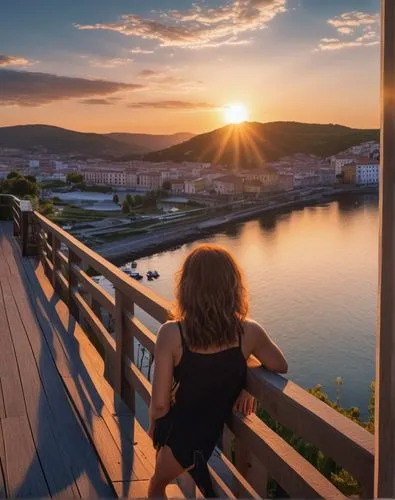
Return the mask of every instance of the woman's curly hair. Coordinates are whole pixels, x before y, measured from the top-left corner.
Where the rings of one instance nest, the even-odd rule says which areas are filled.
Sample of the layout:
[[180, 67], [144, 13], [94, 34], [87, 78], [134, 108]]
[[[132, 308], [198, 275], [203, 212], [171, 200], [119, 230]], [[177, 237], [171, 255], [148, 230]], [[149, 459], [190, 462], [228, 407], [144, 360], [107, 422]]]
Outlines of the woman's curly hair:
[[249, 306], [247, 292], [241, 271], [233, 256], [221, 246], [209, 244], [202, 244], [192, 251], [187, 257], [178, 275], [176, 290], [176, 302], [175, 318], [185, 323], [185, 336], [189, 347], [193, 349], [206, 349], [210, 347], [230, 346], [236, 344], [239, 337], [243, 332], [243, 322], [247, 315]]

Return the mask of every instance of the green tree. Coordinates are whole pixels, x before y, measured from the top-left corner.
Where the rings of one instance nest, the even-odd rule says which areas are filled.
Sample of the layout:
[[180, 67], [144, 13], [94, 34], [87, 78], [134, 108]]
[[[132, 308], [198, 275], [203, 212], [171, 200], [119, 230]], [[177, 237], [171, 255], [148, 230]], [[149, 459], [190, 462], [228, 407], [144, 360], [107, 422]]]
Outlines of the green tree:
[[140, 206], [142, 205], [143, 197], [140, 195], [135, 195], [135, 204], [136, 206]]
[[119, 198], [118, 194], [114, 194], [113, 197], [113, 202], [117, 204], [119, 204]]
[[11, 180], [22, 176], [21, 175], [20, 173], [16, 171], [14, 171], [10, 172], [7, 176], [7, 179]]
[[38, 194], [39, 189], [38, 188], [37, 184], [31, 182], [27, 179], [23, 177], [19, 177], [14, 179], [14, 181], [11, 188], [11, 193], [17, 196], [19, 196], [23, 197], [23, 196], [31, 194], [31, 195]]
[[39, 212], [44, 215], [50, 215], [54, 213], [54, 208], [55, 210], [54, 203], [52, 200], [47, 200], [40, 204], [39, 208]]
[[26, 175], [25, 178], [29, 181], [33, 183], [37, 183], [36, 177], [31, 175]]
[[130, 207], [127, 201], [128, 200], [125, 200], [122, 205], [122, 212], [125, 214], [129, 214], [130, 212]]
[[165, 180], [163, 183], [162, 188], [167, 191], [171, 190], [171, 182], [169, 180]]
[[127, 204], [128, 202], [129, 207], [133, 207], [135, 202], [133, 196], [131, 194], [127, 194], [126, 199]]
[[74, 173], [69, 173], [66, 178], [68, 183], [76, 184], [84, 182], [83, 181], [83, 176], [82, 174]]

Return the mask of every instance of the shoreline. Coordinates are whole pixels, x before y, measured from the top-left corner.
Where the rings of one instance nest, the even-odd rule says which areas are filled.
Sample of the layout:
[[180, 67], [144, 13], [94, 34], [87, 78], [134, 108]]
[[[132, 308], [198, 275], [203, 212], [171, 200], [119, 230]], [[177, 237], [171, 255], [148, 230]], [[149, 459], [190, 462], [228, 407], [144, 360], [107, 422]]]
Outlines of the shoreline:
[[344, 189], [335, 188], [300, 199], [263, 205], [241, 210], [222, 216], [214, 216], [207, 221], [196, 222], [191, 225], [170, 227], [157, 231], [153, 234], [147, 234], [137, 237], [127, 238], [114, 242], [93, 246], [92, 249], [116, 265], [121, 265], [127, 261], [149, 256], [162, 251], [169, 250], [183, 244], [205, 238], [234, 223], [251, 220], [264, 214], [289, 212], [290, 210], [323, 204], [336, 200], [343, 196], [369, 194], [378, 195], [378, 187], [354, 188]]

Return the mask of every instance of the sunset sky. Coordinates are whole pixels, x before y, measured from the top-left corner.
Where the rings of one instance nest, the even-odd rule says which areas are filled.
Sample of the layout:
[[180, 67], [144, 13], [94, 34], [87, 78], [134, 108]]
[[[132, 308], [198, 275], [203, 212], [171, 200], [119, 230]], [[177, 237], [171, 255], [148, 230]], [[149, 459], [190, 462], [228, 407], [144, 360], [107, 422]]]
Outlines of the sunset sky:
[[0, 0], [0, 126], [34, 123], [45, 123], [81, 131], [107, 132], [114, 131], [160, 133], [186, 132], [199, 133], [223, 126], [228, 115], [223, 109], [233, 103], [240, 103], [248, 109], [248, 120], [262, 122], [284, 120], [324, 123], [337, 123], [364, 128], [379, 126], [379, 0], [169, 0]]

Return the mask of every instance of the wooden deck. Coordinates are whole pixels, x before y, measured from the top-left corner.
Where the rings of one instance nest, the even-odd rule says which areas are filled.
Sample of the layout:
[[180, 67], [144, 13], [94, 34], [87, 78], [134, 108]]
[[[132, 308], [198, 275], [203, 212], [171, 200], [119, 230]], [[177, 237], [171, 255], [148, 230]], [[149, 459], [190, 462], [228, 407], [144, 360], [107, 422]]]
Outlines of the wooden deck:
[[[171, 304], [128, 276], [112, 264], [17, 198], [0, 194], [0, 215], [13, 218], [13, 223], [0, 223], [0, 496], [96, 496], [145, 497], [155, 458], [151, 441], [135, 417], [150, 403], [152, 389], [150, 375], [142, 370], [135, 352], [144, 347], [152, 361], [157, 336], [140, 320], [134, 309], [141, 309], [160, 324], [167, 320]], [[267, 498], [268, 477], [273, 479], [293, 498], [344, 498], [344, 494], [331, 483], [329, 475], [317, 469], [255, 414], [245, 418], [234, 412], [222, 437], [222, 451], [217, 449], [210, 462], [210, 472], [218, 495], [225, 498]], [[287, 379], [256, 366], [248, 370], [247, 389], [274, 419], [348, 471], [358, 482], [364, 497], [371, 497], [373, 492], [374, 452], [373, 436], [369, 432], [314, 397]], [[168, 497], [200, 496], [186, 476], [167, 490]], [[113, 286], [115, 294], [111, 295], [88, 275], [88, 269], [104, 276]]]
[[[104, 363], [71, 315], [66, 305], [58, 298], [46, 277], [38, 260], [21, 257], [20, 251], [12, 236], [12, 224], [0, 221], [0, 497], [85, 497], [146, 496], [148, 481], [153, 471], [154, 451], [148, 437], [131, 413], [103, 377]], [[176, 485], [172, 485], [168, 494], [175, 496], [182, 496]]]

